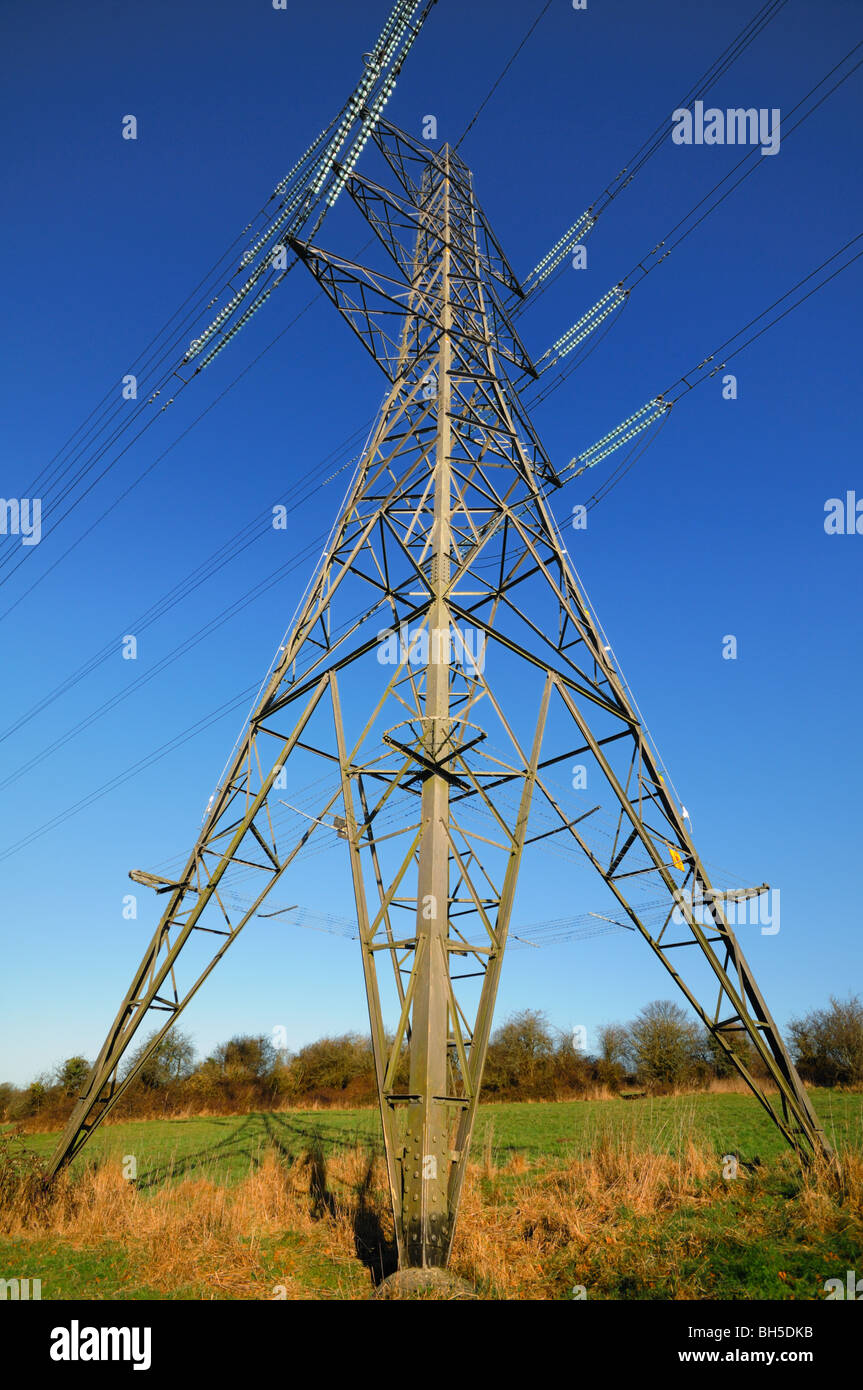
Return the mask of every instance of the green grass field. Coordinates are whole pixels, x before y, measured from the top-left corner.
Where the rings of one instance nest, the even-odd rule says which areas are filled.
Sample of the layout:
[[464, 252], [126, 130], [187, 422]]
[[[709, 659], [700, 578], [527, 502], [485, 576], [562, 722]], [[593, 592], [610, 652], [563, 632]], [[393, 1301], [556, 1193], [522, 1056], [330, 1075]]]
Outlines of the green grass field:
[[[473, 1147], [475, 1156], [484, 1153], [490, 1141], [493, 1157], [501, 1164], [518, 1152], [531, 1161], [587, 1155], [598, 1138], [612, 1132], [664, 1153], [677, 1153], [682, 1140], [689, 1136], [720, 1154], [735, 1153], [743, 1163], [764, 1162], [785, 1152], [784, 1140], [754, 1099], [740, 1093], [615, 1101], [491, 1104], [480, 1107]], [[138, 1159], [139, 1188], [202, 1172], [226, 1182], [242, 1178], [273, 1144], [287, 1156], [299, 1158], [315, 1145], [328, 1154], [351, 1150], [359, 1143], [380, 1147], [380, 1122], [376, 1109], [273, 1112], [121, 1123], [98, 1130], [77, 1163], [132, 1154]], [[815, 1089], [810, 1093], [821, 1121], [834, 1146], [863, 1150], [863, 1096]], [[26, 1135], [26, 1145], [45, 1159], [52, 1153], [56, 1134]]]
[[[570, 1297], [573, 1284], [587, 1285], [593, 1298], [812, 1298], [822, 1296], [824, 1279], [863, 1265], [859, 1196], [839, 1202], [801, 1183], [791, 1155], [753, 1097], [733, 1093], [650, 1099], [482, 1106], [479, 1117], [465, 1208], [461, 1267], [486, 1297]], [[76, 1164], [79, 1182], [95, 1184], [87, 1197], [93, 1216], [56, 1229], [22, 1229], [0, 1237], [0, 1277], [41, 1277], [43, 1299], [270, 1298], [282, 1287], [292, 1299], [367, 1297], [372, 1283], [357, 1231], [356, 1211], [363, 1164], [379, 1146], [379, 1118], [374, 1110], [276, 1112], [121, 1123], [100, 1129]], [[863, 1096], [815, 1090], [811, 1095], [826, 1131], [840, 1152], [863, 1155]], [[741, 1162], [741, 1182], [722, 1181], [722, 1155], [734, 1153]], [[57, 1136], [37, 1133], [24, 1138], [28, 1148], [47, 1158]], [[135, 1155], [138, 1177], [134, 1191], [116, 1179], [125, 1157]], [[372, 1194], [381, 1214], [387, 1203], [380, 1167]]]

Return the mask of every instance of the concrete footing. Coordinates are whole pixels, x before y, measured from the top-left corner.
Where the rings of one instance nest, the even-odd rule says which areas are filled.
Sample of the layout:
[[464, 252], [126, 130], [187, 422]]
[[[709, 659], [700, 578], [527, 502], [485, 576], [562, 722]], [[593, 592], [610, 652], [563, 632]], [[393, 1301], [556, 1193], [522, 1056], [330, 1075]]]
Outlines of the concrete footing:
[[478, 1296], [473, 1286], [442, 1268], [436, 1267], [407, 1267], [391, 1275], [376, 1288], [373, 1297], [379, 1299], [434, 1298], [445, 1300], [475, 1300]]

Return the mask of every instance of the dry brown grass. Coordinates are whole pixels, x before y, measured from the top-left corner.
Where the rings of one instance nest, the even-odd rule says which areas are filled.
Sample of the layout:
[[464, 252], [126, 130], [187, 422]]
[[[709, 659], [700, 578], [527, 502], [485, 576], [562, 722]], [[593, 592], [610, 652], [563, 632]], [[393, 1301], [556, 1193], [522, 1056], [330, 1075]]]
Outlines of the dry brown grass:
[[[368, 1205], [369, 1157], [360, 1149], [332, 1161], [323, 1186], [320, 1161], [309, 1157], [286, 1164], [275, 1149], [266, 1151], [260, 1164], [233, 1186], [207, 1175], [165, 1183], [152, 1193], [139, 1191], [134, 1183], [124, 1179], [117, 1163], [103, 1164], [74, 1178], [60, 1174], [48, 1204], [36, 1208], [25, 1193], [7, 1209], [6, 1233], [14, 1238], [59, 1237], [69, 1247], [84, 1248], [120, 1242], [149, 1276], [147, 1281], [168, 1292], [199, 1283], [213, 1288], [213, 1296], [272, 1297], [272, 1279], [259, 1255], [263, 1241], [290, 1236], [293, 1245], [312, 1244], [319, 1255], [338, 1264], [357, 1263], [354, 1228], [359, 1207]], [[306, 1297], [309, 1291], [288, 1276], [287, 1297]]]
[[[182, 1179], [146, 1193], [124, 1179], [115, 1162], [58, 1180], [49, 1202], [33, 1203], [32, 1185], [6, 1197], [4, 1225], [9, 1236], [25, 1242], [53, 1238], [67, 1250], [121, 1246], [129, 1258], [129, 1282], [171, 1296], [230, 1298], [353, 1298], [367, 1296], [373, 1286], [370, 1270], [387, 1272], [386, 1251], [393, 1234], [382, 1161], [360, 1148], [325, 1161], [319, 1153], [288, 1163], [274, 1149], [243, 1179], [230, 1186], [207, 1176]], [[588, 1157], [531, 1165], [519, 1154], [498, 1165], [490, 1132], [480, 1161], [470, 1165], [452, 1263], [453, 1271], [491, 1297], [545, 1299], [557, 1297], [576, 1279], [594, 1288], [598, 1271], [625, 1269], [649, 1289], [670, 1278], [679, 1254], [699, 1255], [698, 1239], [681, 1237], [679, 1247], [666, 1241], [661, 1256], [651, 1241], [673, 1214], [738, 1200], [720, 1176], [716, 1155], [684, 1138], [676, 1156], [658, 1153], [630, 1138], [597, 1130]], [[814, 1168], [802, 1176], [793, 1199], [795, 1219], [812, 1229], [836, 1233], [863, 1215], [863, 1157], [848, 1154], [840, 1191], [829, 1171]], [[752, 1190], [763, 1178], [741, 1175]]]
[[[453, 1257], [453, 1269], [471, 1282], [492, 1286], [499, 1297], [545, 1299], [559, 1292], [557, 1273], [564, 1264], [588, 1266], [596, 1256], [606, 1256], [612, 1245], [629, 1245], [630, 1235], [625, 1227], [630, 1215], [642, 1217], [671, 1211], [684, 1204], [709, 1203], [717, 1198], [709, 1183], [717, 1183], [717, 1157], [686, 1140], [679, 1158], [652, 1152], [630, 1138], [602, 1132], [592, 1145], [589, 1157], [531, 1169], [522, 1155], [515, 1155], [499, 1172], [497, 1183], [483, 1193], [475, 1181], [467, 1187]], [[510, 1175], [519, 1179], [508, 1201], [504, 1195], [503, 1183]]]

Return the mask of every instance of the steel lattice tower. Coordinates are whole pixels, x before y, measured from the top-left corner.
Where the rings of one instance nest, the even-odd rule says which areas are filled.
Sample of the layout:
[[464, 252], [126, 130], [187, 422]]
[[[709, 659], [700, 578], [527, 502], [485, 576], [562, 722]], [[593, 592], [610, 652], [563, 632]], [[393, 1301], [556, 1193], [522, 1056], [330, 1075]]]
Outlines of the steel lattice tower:
[[[345, 186], [388, 254], [387, 272], [351, 262], [303, 241], [291, 245], [382, 367], [390, 386], [325, 556], [180, 876], [172, 882], [141, 874], [168, 902], [53, 1158], [54, 1171], [74, 1156], [142, 1069], [149, 1051], [120, 1079], [120, 1061], [144, 1020], [161, 1019], [150, 1053], [313, 835], [342, 839], [354, 892], [397, 1245], [402, 1266], [445, 1266], [449, 1260], [520, 869], [537, 841], [555, 836], [572, 846], [607, 885], [617, 910], [663, 964], [787, 1140], [804, 1154], [832, 1152], [660, 769], [661, 765], [575, 573], [546, 498], [557, 477], [521, 403], [518, 385], [537, 373], [511, 322], [521, 289], [476, 199], [470, 172], [449, 146], [435, 154], [383, 121], [374, 133], [391, 188], [353, 172]], [[290, 842], [277, 819], [279, 788], [299, 785], [312, 772], [331, 781], [302, 834]], [[582, 758], [594, 806], [564, 804], [552, 785], [551, 773]], [[234, 909], [228, 889], [238, 869], [255, 884], [247, 908]], [[611, 814], [611, 832], [602, 851], [592, 842], [592, 824], [599, 813]], [[760, 1081], [735, 1043], [742, 1037], [769, 1082]], [[657, 927], [644, 909], [647, 895], [664, 903]]]

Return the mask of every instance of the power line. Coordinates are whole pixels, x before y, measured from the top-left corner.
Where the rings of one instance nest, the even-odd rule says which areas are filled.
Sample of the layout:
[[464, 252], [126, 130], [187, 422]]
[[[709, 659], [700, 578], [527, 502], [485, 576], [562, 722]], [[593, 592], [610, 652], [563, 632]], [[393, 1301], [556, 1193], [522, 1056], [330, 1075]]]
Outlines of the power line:
[[[668, 129], [667, 117], [646, 139], [628, 162], [578, 220], [559, 240], [526, 278], [525, 285], [530, 285], [525, 300], [515, 308], [515, 312], [536, 301], [560, 276], [573, 236], [587, 234], [598, 218], [633, 180], [637, 174], [664, 143]], [[722, 77], [784, 7], [788, 0], [769, 0], [710, 66], [677, 104], [676, 110], [687, 108], [692, 102], [705, 94], [708, 87]]]
[[[41, 574], [39, 578], [0, 614], [0, 621], [4, 620], [44, 579], [58, 567], [79, 544], [101, 524], [143, 479], [149, 475], [164, 459], [229, 393], [239, 382], [305, 314], [319, 298], [319, 291], [294, 317], [210, 403], [199, 414], [155, 460], [147, 466], [106, 510]], [[67, 518], [159, 417], [153, 415], [77, 498], [54, 525], [54, 529]], [[27, 558], [25, 552], [0, 583], [4, 585]], [[113, 441], [109, 441], [91, 463], [92, 468]]]
[[[747, 177], [764, 164], [757, 147], [744, 155], [674, 226], [622, 279], [581, 317], [537, 362], [550, 359], [541, 370], [541, 377], [581, 343], [581, 349], [549, 386], [540, 386], [528, 403], [531, 407], [541, 404], [581, 366], [620, 319], [620, 313], [630, 301], [631, 292], [654, 270], [665, 263], [672, 252], [716, 210]], [[785, 141], [837, 90], [863, 65], [861, 57], [825, 94], [781, 135]], [[793, 106], [787, 115], [792, 115], [863, 46], [863, 38]], [[745, 164], [750, 165], [680, 236], [668, 245], [671, 236], [691, 220], [694, 214]], [[590, 342], [597, 328], [607, 318], [606, 326], [597, 342]]]
[[[132, 365], [137, 368], [137, 378], [149, 367], [151, 377], [158, 369], [176, 361], [191, 330], [190, 326], [207, 307], [214, 305], [225, 288], [223, 265], [259, 220], [267, 216], [265, 204], [217, 261]], [[69, 473], [82, 456], [82, 452], [94, 442], [87, 443], [88, 436], [101, 434], [119, 414], [123, 417], [119, 427], [90, 463], [81, 468], [73, 480], [73, 484], [92, 468], [105, 449], [132, 425], [148, 404], [152, 404], [175, 374], [172, 368], [148, 384], [137, 404], [130, 410], [127, 402], [117, 399], [118, 384], [108, 390], [102, 402], [78, 428], [51, 462], [59, 460], [84, 429], [84, 438], [79, 440], [71, 457], [48, 474], [48, 483], [57, 474]], [[155, 346], [171, 324], [190, 305], [192, 306], [175, 329], [172, 338], [155, 351]], [[336, 122], [332, 122], [310, 148], [312, 152]], [[46, 470], [29, 487], [32, 495], [40, 485]], [[88, 431], [84, 428], [101, 408], [101, 416]], [[226, 281], [229, 288], [235, 269]], [[61, 495], [60, 500], [68, 494], [68, 487]], [[278, 195], [275, 190], [268, 202]], [[202, 288], [215, 278], [216, 282]], [[304, 163], [300, 160], [295, 171]]]
[[[163, 389], [175, 393], [158, 409], [161, 414], [198, 373], [205, 368], [255, 313], [296, 262], [296, 258], [283, 268], [275, 263], [271, 251], [284, 249], [280, 242], [268, 248], [267, 243], [276, 233], [287, 242], [306, 228], [317, 210], [310, 237], [315, 235], [326, 214], [339, 197], [368, 138], [379, 121], [406, 58], [436, 0], [397, 0], [371, 53], [365, 56], [363, 75], [337, 118], [314, 142], [275, 191], [282, 195], [276, 214], [242, 257], [240, 272], [257, 260], [256, 267], [206, 328], [187, 347], [180, 361], [162, 377], [156, 391], [145, 396], [89, 463], [77, 472], [60, 497], [60, 501], [96, 464], [100, 457], [147, 405], [153, 405]], [[56, 528], [116, 463], [116, 458], [54, 524]], [[335, 131], [311, 170], [307, 167], [334, 124]], [[215, 343], [186, 377], [181, 374], [211, 341]], [[172, 356], [172, 347], [162, 351], [162, 362]], [[13, 573], [27, 557], [26, 551], [13, 568]], [[0, 559], [0, 569], [8, 561], [9, 554]], [[74, 464], [75, 458], [65, 466], [66, 473]], [[154, 413], [143, 429], [156, 417]]]
[[[266, 354], [287, 334], [322, 295], [320, 290], [306, 304], [199, 414], [156, 459], [145, 468], [132, 482], [51, 565], [0, 614], [0, 622], [10, 615], [26, 597], [48, 577], [128, 496], [207, 415], [212, 411]], [[131, 447], [150, 424], [152, 420], [130, 442], [122, 452]], [[122, 455], [118, 455], [110, 466], [117, 462]]]
[[543, 18], [550, 8], [554, 0], [548, 0], [509, 59], [498, 77], [483, 100], [477, 108], [471, 120], [454, 146], [456, 152], [476, 123], [482, 111], [491, 99]]
[[[760, 321], [786, 301], [813, 278], [847, 252], [863, 238], [863, 231], [852, 238], [758, 315], [659, 395], [650, 403], [665, 405], [663, 420], [667, 420], [671, 407], [686, 394], [704, 381], [716, 375], [730, 361], [863, 256], [863, 248], [826, 276], [809, 290], [765, 323]], [[603, 499], [628, 471], [644, 450], [640, 449], [628, 463], [629, 456], [591, 500], [591, 506]], [[570, 464], [560, 472], [559, 477], [564, 485], [578, 477], [588, 468], [592, 467], [616, 447], [613, 443], [597, 460], [575, 468], [584, 455], [575, 457]], [[640, 427], [635, 425], [624, 439], [638, 433]], [[758, 324], [762, 325], [748, 337], [742, 336]], [[649, 419], [645, 419], [645, 426], [654, 423]]]
[[[175, 748], [180, 746], [228, 713], [243, 705], [250, 697], [260, 693], [260, 682], [245, 689], [236, 697], [165, 744], [161, 745], [150, 754], [110, 781], [58, 814], [0, 853], [0, 861], [10, 856], [66, 821], [74, 815], [150, 766]], [[336, 638], [354, 624], [359, 618], [369, 616], [376, 610], [365, 607], [345, 618], [339, 627], [333, 629], [332, 636]], [[60, 742], [66, 742], [80, 730], [76, 727], [64, 736]], [[33, 761], [40, 761], [52, 750], [44, 750]], [[183, 653], [179, 651], [163, 664], [170, 664]], [[124, 697], [123, 691], [111, 701], [112, 706]], [[305, 668], [298, 673], [297, 680], [307, 673]], [[136, 685], [144, 684], [147, 673]], [[82, 724], [93, 722], [93, 718], [87, 718]], [[296, 563], [301, 563], [303, 556]], [[312, 664], [317, 664], [313, 657]]]
[[[863, 238], [863, 231], [852, 238], [817, 267], [793, 286], [740, 330], [729, 338], [690, 372], [677, 379], [662, 395], [664, 399], [674, 402], [704, 380], [720, 371], [726, 364], [813, 295], [863, 256], [863, 249], [857, 253], [779, 314], [772, 318], [756, 332], [733, 348], [731, 352], [725, 352], [737, 339], [819, 273]], [[694, 380], [689, 379], [719, 356], [724, 360]]]
[[[751, 167], [683, 233], [664, 253], [663, 260], [723, 202], [753, 171], [764, 163], [759, 148], [755, 147], [744, 155], [722, 179], [718, 181], [686, 215], [674, 225], [650, 255], [666, 246], [667, 242], [720, 187], [744, 165], [751, 162]], [[847, 72], [807, 111], [790, 127], [786, 126], [786, 121], [863, 46], [861, 39], [798, 102], [786, 113], [782, 123], [782, 137], [783, 143], [863, 64], [862, 58]], [[624, 279], [624, 285], [641, 271], [641, 278], [648, 273], [643, 267], [643, 263], [637, 263]]]
[[166, 670], [263, 594], [273, 587], [306, 560], [325, 536], [320, 536], [311, 542], [288, 563], [279, 567], [230, 604], [191, 636], [186, 638], [153, 666], [144, 671], [132, 684], [114, 694], [47, 746], [10, 772], [0, 780], [0, 792], [15, 783], [27, 772], [50, 756]]
[[[246, 549], [272, 530], [272, 510], [266, 509], [243, 527], [184, 578], [176, 584], [142, 614], [125, 626], [137, 635], [144, 631], [235, 559]], [[58, 698], [67, 692], [116, 652], [117, 645], [125, 634], [120, 632], [74, 672], [44, 696], [0, 734], [0, 744], [7, 739]], [[287, 502], [293, 502], [288, 511], [293, 511], [330, 482], [355, 460], [350, 460], [294, 502], [294, 497], [309, 481], [322, 473], [368, 427], [364, 425], [328, 455], [298, 483], [294, 484], [285, 495]], [[262, 527], [256, 533], [248, 534], [255, 526]]]
[[226, 702], [141, 759], [53, 817], [1, 852], [0, 861], [9, 858], [51, 830], [58, 827], [142, 771], [151, 766], [215, 723], [241, 706], [258, 687], [253, 685], [247, 688], [238, 696]]
[[[577, 329], [581, 330], [573, 345], [583, 344], [581, 350], [548, 386], [539, 388], [529, 402], [531, 408], [542, 403], [587, 360], [598, 343], [585, 347], [597, 327], [610, 314], [600, 342], [620, 318], [620, 310], [628, 304], [631, 291], [647, 277], [650, 272], [666, 261], [673, 251], [715, 211], [736, 188], [764, 163], [757, 147], [745, 155], [686, 213], [654, 248], [637, 262], [635, 266], [543, 356], [551, 358], [541, 370], [541, 376], [571, 351], [568, 341]], [[863, 65], [861, 58], [791, 126], [783, 131], [783, 140], [787, 140], [835, 91]], [[863, 45], [862, 39], [790, 109], [789, 116], [799, 110]], [[740, 168], [749, 165], [735, 182], [710, 204], [701, 215], [669, 245], [669, 240]]]
[[[685, 108], [704, 94], [707, 86], [716, 82], [723, 76], [784, 7], [788, 0], [768, 0], [732, 42], [697, 81], [676, 106], [677, 110]], [[610, 192], [626, 174], [626, 180], [608, 199], [605, 207], [640, 170], [664, 142], [667, 135], [667, 117], [655, 129], [604, 192], [598, 202]]]

